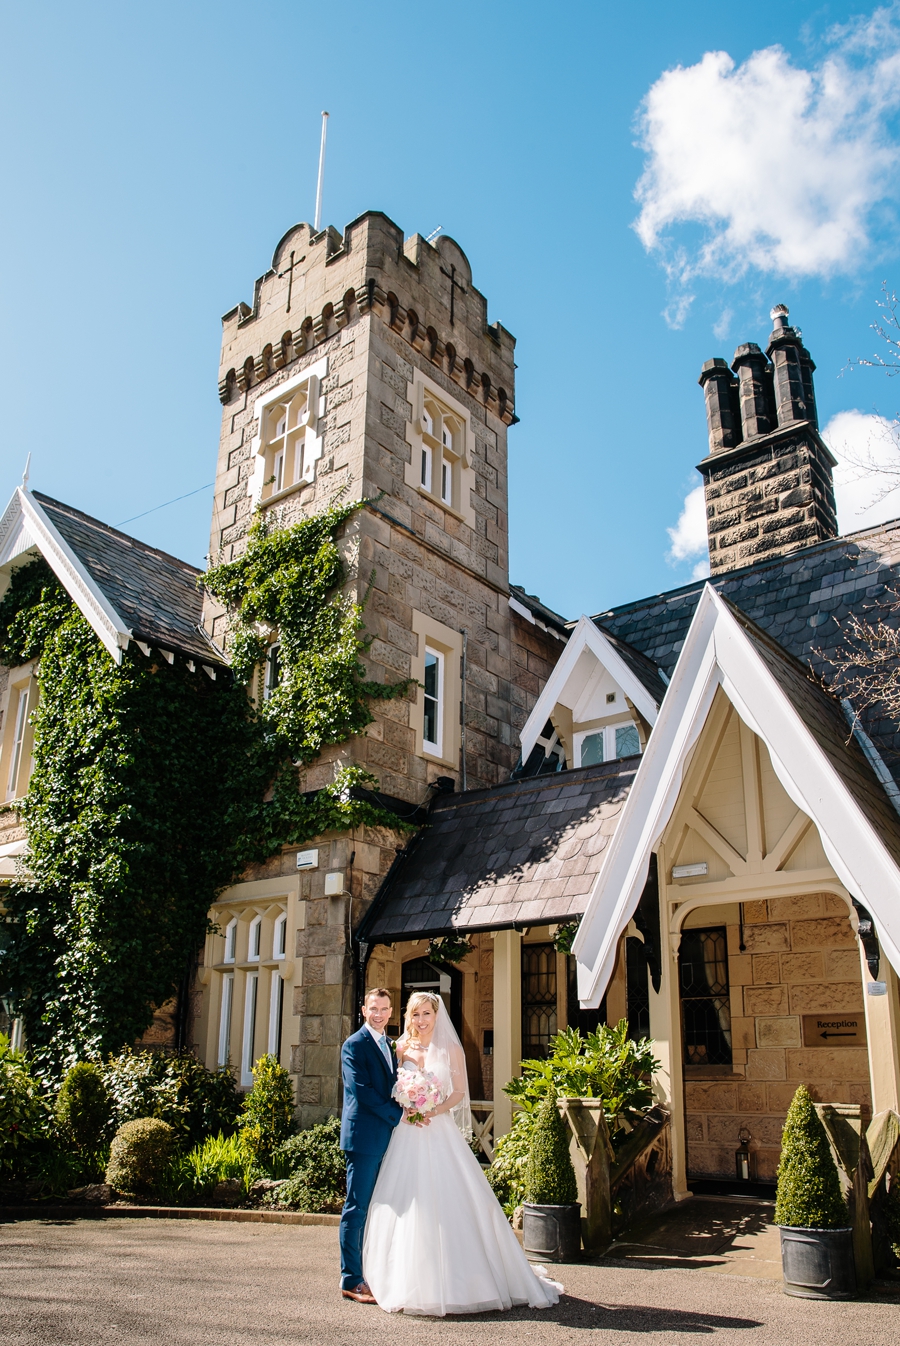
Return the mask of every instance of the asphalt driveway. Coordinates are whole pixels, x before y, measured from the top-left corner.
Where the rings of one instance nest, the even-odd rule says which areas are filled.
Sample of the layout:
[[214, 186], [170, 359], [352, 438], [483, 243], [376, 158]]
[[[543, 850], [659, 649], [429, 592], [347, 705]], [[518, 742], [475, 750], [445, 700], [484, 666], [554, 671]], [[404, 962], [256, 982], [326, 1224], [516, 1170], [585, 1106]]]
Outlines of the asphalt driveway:
[[4, 1346], [261, 1346], [382, 1346], [385, 1342], [425, 1346], [440, 1342], [461, 1346], [526, 1346], [601, 1342], [616, 1346], [704, 1343], [721, 1346], [895, 1346], [900, 1334], [900, 1298], [882, 1294], [854, 1303], [821, 1303], [787, 1298], [775, 1281], [687, 1267], [618, 1262], [584, 1263], [558, 1269], [566, 1292], [557, 1308], [543, 1312], [527, 1310], [443, 1320], [407, 1318], [339, 1298], [336, 1228], [195, 1222], [190, 1220], [80, 1219], [0, 1223], [0, 1340]]

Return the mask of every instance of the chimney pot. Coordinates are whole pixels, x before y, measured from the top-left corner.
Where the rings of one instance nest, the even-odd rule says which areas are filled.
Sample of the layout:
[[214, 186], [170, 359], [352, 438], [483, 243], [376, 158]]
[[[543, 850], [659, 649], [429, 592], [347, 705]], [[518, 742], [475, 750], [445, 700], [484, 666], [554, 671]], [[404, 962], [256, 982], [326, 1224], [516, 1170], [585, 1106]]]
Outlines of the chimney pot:
[[774, 409], [770, 403], [771, 373], [766, 356], [756, 343], [745, 343], [736, 348], [732, 368], [738, 375], [741, 419], [744, 440], [765, 434], [772, 430], [775, 422]]
[[732, 375], [725, 360], [719, 357], [707, 361], [703, 364], [698, 382], [704, 390], [708, 425], [709, 451], [713, 454], [735, 446], [740, 442], [740, 416], [737, 401], [737, 382]]

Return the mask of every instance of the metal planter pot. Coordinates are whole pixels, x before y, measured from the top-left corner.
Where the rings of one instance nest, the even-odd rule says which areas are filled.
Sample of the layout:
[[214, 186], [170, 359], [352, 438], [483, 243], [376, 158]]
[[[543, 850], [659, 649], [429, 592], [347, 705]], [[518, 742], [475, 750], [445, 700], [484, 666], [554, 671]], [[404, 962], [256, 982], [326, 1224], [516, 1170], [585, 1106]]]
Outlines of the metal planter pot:
[[542, 1205], [525, 1202], [523, 1206], [523, 1230], [525, 1251], [528, 1257], [535, 1261], [562, 1262], [578, 1257], [581, 1246], [581, 1203], [561, 1205]]
[[815, 1299], [848, 1299], [854, 1297], [857, 1288], [851, 1228], [821, 1230], [796, 1227], [779, 1226], [780, 1230], [784, 1287], [784, 1292], [792, 1296]]

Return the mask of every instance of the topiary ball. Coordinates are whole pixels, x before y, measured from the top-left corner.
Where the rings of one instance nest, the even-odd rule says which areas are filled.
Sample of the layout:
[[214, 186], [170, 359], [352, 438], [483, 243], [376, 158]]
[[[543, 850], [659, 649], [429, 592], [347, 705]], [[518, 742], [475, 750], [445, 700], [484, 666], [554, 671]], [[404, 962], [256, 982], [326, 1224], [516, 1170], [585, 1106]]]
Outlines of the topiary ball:
[[803, 1084], [796, 1091], [788, 1112], [782, 1135], [782, 1150], [779, 1164], [775, 1218], [776, 1225], [823, 1230], [842, 1228], [849, 1226], [849, 1215], [825, 1129], [816, 1111], [811, 1095]]
[[577, 1202], [577, 1182], [569, 1151], [569, 1140], [567, 1128], [559, 1112], [555, 1095], [550, 1094], [542, 1103], [538, 1112], [531, 1140], [531, 1146], [524, 1173], [526, 1201], [531, 1204], [544, 1205], [565, 1205]]
[[142, 1118], [123, 1124], [113, 1139], [105, 1180], [113, 1189], [127, 1195], [152, 1193], [160, 1184], [165, 1174], [174, 1148], [175, 1129], [167, 1123], [155, 1118]]

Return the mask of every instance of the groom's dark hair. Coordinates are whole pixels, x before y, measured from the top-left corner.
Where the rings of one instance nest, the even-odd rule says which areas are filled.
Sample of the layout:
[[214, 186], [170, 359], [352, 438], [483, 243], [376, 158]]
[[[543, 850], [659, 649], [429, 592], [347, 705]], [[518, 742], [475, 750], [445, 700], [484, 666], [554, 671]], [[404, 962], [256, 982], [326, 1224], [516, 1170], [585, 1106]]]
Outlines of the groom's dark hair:
[[392, 1002], [391, 992], [387, 989], [382, 987], [369, 988], [365, 993], [362, 1003], [365, 1005], [370, 997], [383, 997]]

